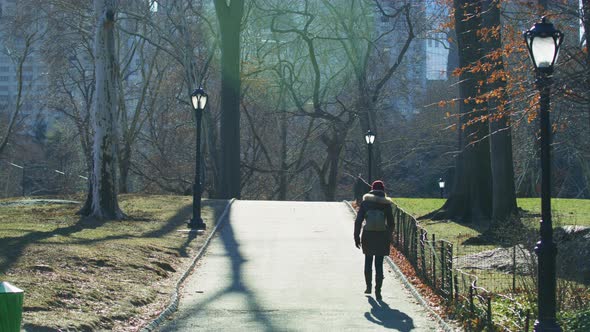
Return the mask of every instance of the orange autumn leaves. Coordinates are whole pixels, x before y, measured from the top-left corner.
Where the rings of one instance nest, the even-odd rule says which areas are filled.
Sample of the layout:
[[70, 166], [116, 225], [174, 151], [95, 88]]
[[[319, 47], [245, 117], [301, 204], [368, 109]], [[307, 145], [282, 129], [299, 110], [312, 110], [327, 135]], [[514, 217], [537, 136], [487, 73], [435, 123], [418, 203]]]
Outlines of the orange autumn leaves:
[[[484, 54], [475, 62], [463, 67], [457, 68], [451, 73], [453, 77], [460, 78], [464, 73], [475, 74], [476, 79], [471, 83], [476, 85], [477, 94], [463, 99], [463, 104], [472, 105], [471, 112], [459, 114], [446, 113], [447, 118], [456, 117], [462, 129], [475, 123], [492, 122], [504, 118], [508, 118], [514, 123], [521, 121], [531, 122], [537, 115], [539, 97], [534, 84], [534, 74], [522, 36], [522, 25], [529, 23], [504, 16], [502, 24], [494, 26], [480, 26], [476, 33], [482, 49], [501, 38], [500, 48], [486, 50]], [[443, 29], [454, 29], [453, 14], [453, 2], [449, 0], [439, 0], [439, 3], [446, 5], [450, 10], [449, 20], [443, 24]], [[440, 100], [437, 106], [442, 107], [454, 106], [458, 99]], [[507, 1], [495, 1], [493, 5], [500, 7]], [[521, 4], [532, 13], [534, 8], [530, 8], [529, 4]], [[485, 13], [477, 11], [476, 15], [484, 15]], [[447, 127], [455, 130], [457, 125]], [[473, 15], [464, 19], [466, 20], [472, 19]]]

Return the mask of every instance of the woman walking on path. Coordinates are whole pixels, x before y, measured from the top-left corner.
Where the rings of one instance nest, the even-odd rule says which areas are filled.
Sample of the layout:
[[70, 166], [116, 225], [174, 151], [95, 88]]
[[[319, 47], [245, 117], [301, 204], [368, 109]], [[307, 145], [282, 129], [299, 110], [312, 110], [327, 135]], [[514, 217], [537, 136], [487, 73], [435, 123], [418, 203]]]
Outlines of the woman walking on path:
[[[390, 241], [393, 229], [394, 222], [392, 208], [392, 202], [386, 197], [384, 183], [378, 179], [372, 183], [370, 192], [364, 195], [355, 222], [354, 233], [355, 247], [360, 248], [362, 242], [362, 249], [365, 256], [364, 272], [366, 284], [365, 294], [370, 294], [372, 286], [372, 266], [374, 261], [376, 274], [375, 279], [375, 295], [377, 300], [381, 300], [381, 289], [384, 276], [383, 271], [383, 257], [390, 254]], [[361, 238], [361, 229], [363, 229]], [[363, 219], [365, 222], [363, 227]]]

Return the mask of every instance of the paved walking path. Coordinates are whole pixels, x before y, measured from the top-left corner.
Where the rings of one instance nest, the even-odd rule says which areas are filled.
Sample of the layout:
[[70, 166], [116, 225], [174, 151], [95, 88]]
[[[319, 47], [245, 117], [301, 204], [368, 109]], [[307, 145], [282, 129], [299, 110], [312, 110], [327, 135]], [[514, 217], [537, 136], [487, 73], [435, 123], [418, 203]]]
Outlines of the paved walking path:
[[160, 331], [375, 331], [383, 330], [404, 331], [437, 331], [437, 325], [424, 308], [418, 305], [386, 265], [383, 289], [383, 302], [379, 303], [372, 296], [364, 295], [363, 254], [353, 246], [353, 216], [345, 203], [302, 202], [235, 201], [230, 210], [229, 218], [212, 242], [193, 275], [187, 279], [178, 310]]

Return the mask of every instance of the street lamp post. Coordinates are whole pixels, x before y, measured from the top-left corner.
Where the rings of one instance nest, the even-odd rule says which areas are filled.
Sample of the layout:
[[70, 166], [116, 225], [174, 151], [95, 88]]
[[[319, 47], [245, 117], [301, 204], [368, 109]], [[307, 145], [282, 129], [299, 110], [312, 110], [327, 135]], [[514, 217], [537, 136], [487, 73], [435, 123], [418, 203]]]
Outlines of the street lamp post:
[[550, 106], [550, 86], [552, 82], [553, 67], [558, 56], [560, 46], [563, 40], [563, 34], [543, 17], [541, 22], [536, 24], [523, 34], [529, 54], [535, 68], [536, 76], [536, 84], [540, 94], [540, 127], [541, 173], [542, 177], [541, 198], [542, 209], [541, 213], [542, 219], [540, 223], [540, 240], [535, 247], [535, 251], [538, 256], [538, 318], [534, 325], [534, 331], [563, 331], [556, 320], [556, 258], [557, 248], [553, 240], [553, 235], [551, 215], [551, 180], [550, 159], [551, 127], [549, 110]]
[[375, 140], [375, 134], [373, 134], [371, 130], [368, 130], [366, 134], [365, 135], [365, 140], [368, 147], [368, 183], [371, 184], [372, 180], [371, 176], [372, 168], [372, 147]]
[[203, 230], [207, 228], [201, 217], [201, 195], [202, 191], [200, 178], [201, 154], [201, 131], [202, 115], [206, 105], [208, 96], [202, 88], [197, 88], [191, 95], [191, 102], [196, 114], [196, 124], [197, 128], [196, 137], [196, 157], [195, 176], [193, 188], [193, 216], [188, 225], [191, 229], [198, 230]]
[[440, 191], [440, 198], [443, 198], [444, 196], [445, 181], [441, 178], [439, 178], [438, 183]]

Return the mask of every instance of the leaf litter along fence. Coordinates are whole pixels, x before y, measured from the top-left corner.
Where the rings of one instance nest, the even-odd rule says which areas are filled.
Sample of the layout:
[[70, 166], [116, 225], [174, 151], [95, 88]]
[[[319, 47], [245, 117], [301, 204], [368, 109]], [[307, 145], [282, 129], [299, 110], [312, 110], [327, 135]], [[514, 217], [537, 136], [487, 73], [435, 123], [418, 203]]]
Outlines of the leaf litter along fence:
[[[528, 331], [530, 323], [530, 312], [512, 298], [510, 293], [515, 294], [517, 289], [517, 274], [522, 272], [517, 269], [516, 257], [519, 251], [518, 245], [506, 250], [512, 253], [512, 263], [508, 264], [507, 271], [503, 273], [468, 273], [454, 265], [460, 261], [458, 255], [463, 253], [463, 257], [475, 257], [466, 265], [471, 270], [484, 270], [482, 266], [477, 266], [478, 258], [487, 253], [480, 250], [472, 250], [474, 255], [470, 255], [468, 246], [455, 246], [450, 242], [444, 239], [437, 239], [436, 234], [429, 234], [427, 230], [420, 226], [416, 219], [394, 204], [394, 211], [395, 227], [393, 237], [393, 246], [406, 257], [415, 270], [418, 276], [439, 295], [444, 299], [447, 305], [453, 308], [456, 318], [462, 321], [468, 330], [479, 331], [506, 331], [521, 330]], [[501, 311], [493, 311], [493, 301], [508, 303]]]

